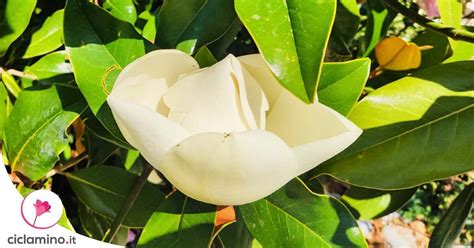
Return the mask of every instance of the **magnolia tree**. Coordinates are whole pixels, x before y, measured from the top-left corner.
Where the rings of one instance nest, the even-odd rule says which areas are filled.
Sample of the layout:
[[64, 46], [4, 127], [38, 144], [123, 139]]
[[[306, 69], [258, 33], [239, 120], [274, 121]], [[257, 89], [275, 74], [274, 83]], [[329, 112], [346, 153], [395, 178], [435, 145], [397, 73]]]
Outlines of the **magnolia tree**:
[[[0, 137], [3, 141], [3, 159], [18, 190], [25, 195], [36, 189], [50, 189], [60, 195], [66, 208], [60, 224], [69, 229], [102, 241], [123, 245], [128, 242], [139, 247], [368, 247], [357, 221], [382, 217], [401, 208], [423, 184], [474, 170], [474, 61], [474, 34], [460, 24], [467, 4], [458, 1], [334, 0], [164, 0], [95, 0], [2, 0], [0, 4], [0, 70], [2, 74], [0, 89]], [[445, 247], [453, 244], [471, 210], [474, 196], [474, 186], [467, 184], [444, 214], [431, 236], [430, 247]]]

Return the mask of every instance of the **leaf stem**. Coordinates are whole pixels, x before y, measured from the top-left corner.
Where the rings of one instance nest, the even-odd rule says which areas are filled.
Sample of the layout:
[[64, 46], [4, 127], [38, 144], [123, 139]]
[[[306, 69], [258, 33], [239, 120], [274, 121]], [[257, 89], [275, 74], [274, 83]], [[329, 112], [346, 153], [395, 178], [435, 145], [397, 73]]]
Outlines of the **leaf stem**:
[[33, 80], [37, 80], [38, 78], [34, 75], [25, 73], [25, 72], [20, 71], [13, 69], [5, 69], [1, 67], [0, 68], [0, 73], [4, 72], [5, 71], [14, 76], [25, 78]]
[[416, 23], [424, 27], [432, 30], [436, 32], [449, 37], [455, 40], [466, 41], [464, 42], [474, 43], [474, 33], [465, 30], [459, 29], [439, 23], [430, 20], [412, 11], [396, 0], [384, 0], [384, 2], [388, 7], [410, 19]]
[[153, 168], [150, 164], [146, 163], [141, 174], [137, 179], [129, 193], [126, 199], [122, 205], [117, 215], [113, 221], [110, 228], [108, 229], [104, 238], [107, 242], [111, 243], [115, 237], [122, 223], [133, 206], [137, 199], [146, 182], [150, 174], [153, 170]]
[[81, 162], [86, 159], [88, 159], [88, 155], [85, 153], [74, 159], [72, 159], [67, 162], [63, 164], [59, 164], [55, 166], [52, 170], [47, 173], [46, 178], [50, 177], [56, 174], [63, 174], [64, 171], [75, 166]]

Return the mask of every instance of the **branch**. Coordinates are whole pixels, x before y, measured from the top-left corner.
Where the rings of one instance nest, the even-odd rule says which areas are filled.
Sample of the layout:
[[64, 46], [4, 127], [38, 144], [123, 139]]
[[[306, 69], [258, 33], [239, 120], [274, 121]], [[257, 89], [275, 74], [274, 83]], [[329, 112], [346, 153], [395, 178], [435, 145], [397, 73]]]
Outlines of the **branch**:
[[45, 177], [48, 178], [56, 174], [61, 174], [68, 169], [77, 165], [84, 160], [89, 158], [87, 154], [85, 154], [85, 153], [74, 159], [72, 159], [67, 162], [63, 164], [59, 164], [54, 167], [51, 171], [49, 171]]
[[137, 179], [124, 202], [121, 207], [117, 215], [113, 221], [110, 228], [107, 231], [103, 239], [103, 240], [108, 241], [110, 244], [115, 237], [122, 223], [135, 203], [150, 174], [153, 170], [153, 168], [150, 164], [147, 163], [146, 162], [141, 174]]
[[384, 0], [384, 3], [395, 11], [401, 14], [410, 19], [416, 23], [424, 27], [449, 37], [453, 39], [467, 42], [474, 43], [474, 33], [464, 30], [458, 29], [439, 23], [430, 20], [423, 17], [412, 11], [396, 0]]
[[0, 72], [1, 74], [4, 70], [5, 71], [14, 76], [25, 78], [33, 80], [37, 80], [38, 78], [34, 75], [25, 73], [25, 72], [20, 71], [13, 69], [7, 69], [7, 70], [1, 67], [0, 68]]

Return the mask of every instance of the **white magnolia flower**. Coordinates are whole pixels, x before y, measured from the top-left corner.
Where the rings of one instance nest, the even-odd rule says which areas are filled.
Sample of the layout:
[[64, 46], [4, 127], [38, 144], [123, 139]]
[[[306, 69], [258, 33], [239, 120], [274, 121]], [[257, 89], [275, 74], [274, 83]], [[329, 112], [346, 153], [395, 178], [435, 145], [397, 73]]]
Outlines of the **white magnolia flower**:
[[280, 85], [273, 76], [261, 56], [257, 54], [236, 58], [230, 55], [211, 67], [200, 69], [193, 57], [176, 50], [159, 50], [150, 53], [128, 65], [120, 74], [107, 100], [119, 127], [127, 141], [142, 153], [145, 159], [166, 176], [175, 187], [187, 195], [201, 201], [218, 205], [238, 205], [258, 200], [274, 192], [293, 178], [309, 170], [343, 150], [356, 140], [361, 133], [360, 129], [340, 114], [320, 103], [306, 104], [295, 97]]

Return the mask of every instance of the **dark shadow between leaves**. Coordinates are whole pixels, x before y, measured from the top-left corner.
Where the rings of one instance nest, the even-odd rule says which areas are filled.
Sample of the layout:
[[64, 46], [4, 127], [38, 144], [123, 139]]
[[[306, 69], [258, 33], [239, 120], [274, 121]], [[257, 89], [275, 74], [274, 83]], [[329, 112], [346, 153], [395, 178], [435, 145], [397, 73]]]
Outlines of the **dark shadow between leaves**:
[[10, 34], [14, 32], [13, 31], [6, 20], [6, 1], [0, 1], [0, 38], [2, 37]]

